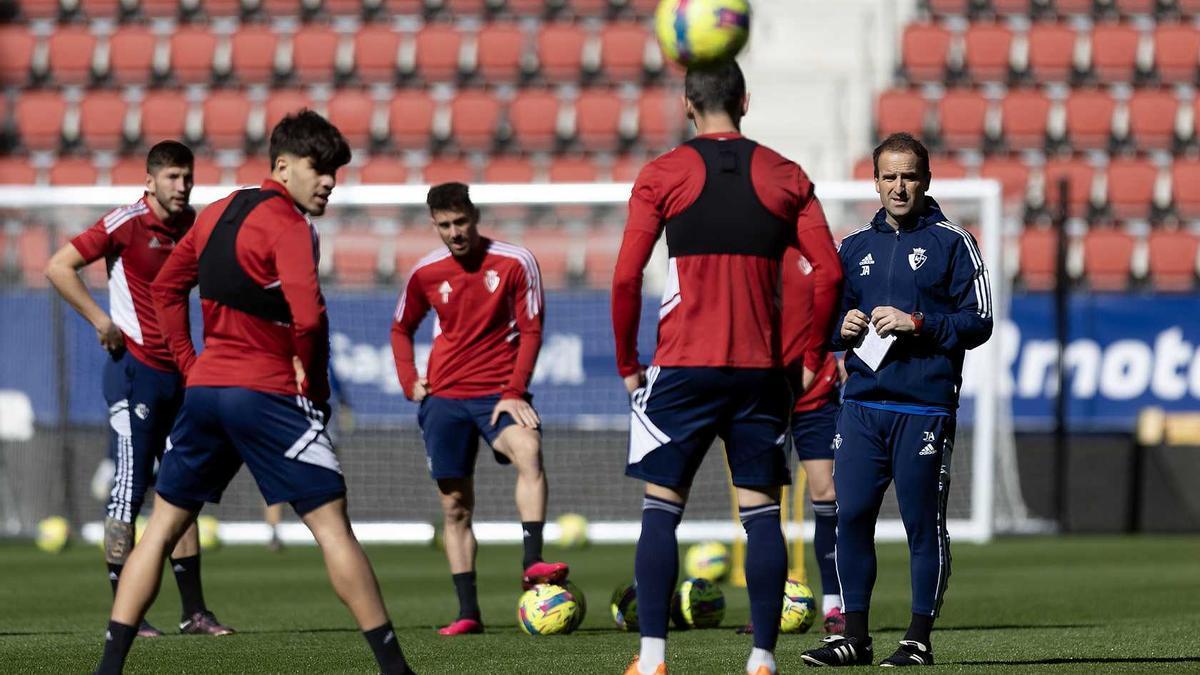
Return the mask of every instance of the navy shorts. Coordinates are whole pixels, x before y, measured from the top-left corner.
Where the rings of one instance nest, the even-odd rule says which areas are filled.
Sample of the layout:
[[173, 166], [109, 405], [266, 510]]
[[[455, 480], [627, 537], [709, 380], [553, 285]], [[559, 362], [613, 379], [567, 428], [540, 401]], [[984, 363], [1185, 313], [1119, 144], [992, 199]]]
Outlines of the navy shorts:
[[102, 380], [104, 397], [108, 405], [110, 434], [109, 454], [115, 465], [114, 481], [106, 512], [107, 517], [130, 523], [138, 516], [149, 487], [154, 484], [155, 467], [163, 454], [167, 438], [183, 399], [183, 383], [179, 373], [160, 370], [143, 363], [125, 350], [120, 355], [106, 360]]
[[[509, 414], [502, 414], [493, 428], [490, 417], [501, 397], [497, 395], [463, 399], [428, 396], [421, 401], [418, 414], [418, 420], [422, 433], [426, 450], [427, 464], [432, 478], [436, 480], [473, 477], [480, 436], [494, 449], [494, 442], [503, 430], [517, 423]], [[510, 464], [510, 459], [493, 450], [494, 457], [499, 464]]]
[[185, 508], [198, 508], [202, 502], [218, 503], [224, 490], [245, 461], [268, 505], [283, 502], [308, 502], [319, 497], [337, 498], [345, 494], [345, 482], [326, 425], [326, 414], [304, 397], [265, 393], [238, 387], [189, 387], [160, 467], [157, 491], [167, 501]]
[[803, 412], [793, 412], [791, 425], [793, 443], [798, 459], [802, 461], [813, 460], [834, 460], [833, 439], [835, 435], [839, 404], [830, 402], [814, 410]]
[[793, 399], [787, 380], [781, 370], [704, 367], [652, 367], [647, 370], [645, 387], [635, 390], [631, 398], [630, 436], [626, 475], [667, 487], [685, 487], [690, 485], [706, 453], [717, 437], [722, 438], [734, 485], [744, 487], [764, 487], [784, 485], [791, 483], [787, 449], [788, 421]]

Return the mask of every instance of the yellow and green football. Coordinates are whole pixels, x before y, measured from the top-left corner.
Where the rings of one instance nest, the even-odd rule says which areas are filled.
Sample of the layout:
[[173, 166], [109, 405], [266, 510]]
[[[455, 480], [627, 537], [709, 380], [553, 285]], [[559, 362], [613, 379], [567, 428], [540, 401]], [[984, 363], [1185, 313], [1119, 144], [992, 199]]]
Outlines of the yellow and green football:
[[748, 41], [750, 26], [750, 6], [748, 0], [662, 0], [658, 5], [655, 16], [655, 29], [664, 56], [685, 67], [701, 67], [733, 59]]

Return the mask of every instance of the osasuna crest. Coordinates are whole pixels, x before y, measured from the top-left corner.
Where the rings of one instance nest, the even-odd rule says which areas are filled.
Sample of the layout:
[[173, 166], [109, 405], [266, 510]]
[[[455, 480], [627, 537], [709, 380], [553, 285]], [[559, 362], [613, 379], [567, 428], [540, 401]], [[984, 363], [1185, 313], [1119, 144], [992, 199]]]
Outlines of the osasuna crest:
[[908, 257], [909, 264], [914, 271], [920, 268], [927, 259], [924, 248], [914, 248]]
[[832, 443], [832, 449], [836, 450], [840, 449], [843, 440], [841, 434], [837, 433], [834, 437]]
[[134, 407], [134, 412], [137, 417], [142, 420], [146, 420], [148, 416], [149, 412], [148, 406], [144, 403], [139, 403]]
[[485, 274], [485, 285], [490, 293], [494, 293], [497, 289], [500, 283], [500, 279], [498, 273], [492, 269], [488, 269]]

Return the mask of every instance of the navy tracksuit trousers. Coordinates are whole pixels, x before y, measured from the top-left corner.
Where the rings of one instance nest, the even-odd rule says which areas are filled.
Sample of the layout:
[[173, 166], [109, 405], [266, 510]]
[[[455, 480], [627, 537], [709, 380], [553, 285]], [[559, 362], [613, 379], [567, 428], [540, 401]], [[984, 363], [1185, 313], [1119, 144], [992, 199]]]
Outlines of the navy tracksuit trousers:
[[874, 545], [875, 526], [881, 503], [889, 484], [895, 481], [897, 498], [909, 545], [913, 614], [937, 616], [950, 574], [949, 540], [945, 526], [945, 512], [950, 480], [949, 469], [955, 430], [954, 415], [914, 414], [869, 407], [849, 400], [841, 408], [834, 440], [835, 456], [834, 476], [838, 516], [836, 558], [845, 612], [868, 610], [877, 569]]

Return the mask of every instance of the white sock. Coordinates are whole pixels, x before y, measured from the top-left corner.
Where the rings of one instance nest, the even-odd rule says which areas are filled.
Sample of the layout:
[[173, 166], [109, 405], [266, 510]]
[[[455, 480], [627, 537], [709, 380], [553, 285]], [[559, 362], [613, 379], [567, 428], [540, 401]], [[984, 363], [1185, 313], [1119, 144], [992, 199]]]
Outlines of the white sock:
[[659, 665], [665, 662], [665, 651], [666, 639], [662, 638], [642, 637], [638, 665], [639, 674], [648, 675], [652, 675]]
[[837, 594], [824, 594], [822, 602], [823, 613], [827, 614], [834, 609], [841, 609], [841, 596]]
[[776, 673], [776, 665], [773, 652], [763, 649], [757, 648], [753, 648], [747, 663], [746, 670], [748, 674], [753, 675], [760, 666], [766, 666], [771, 674]]

